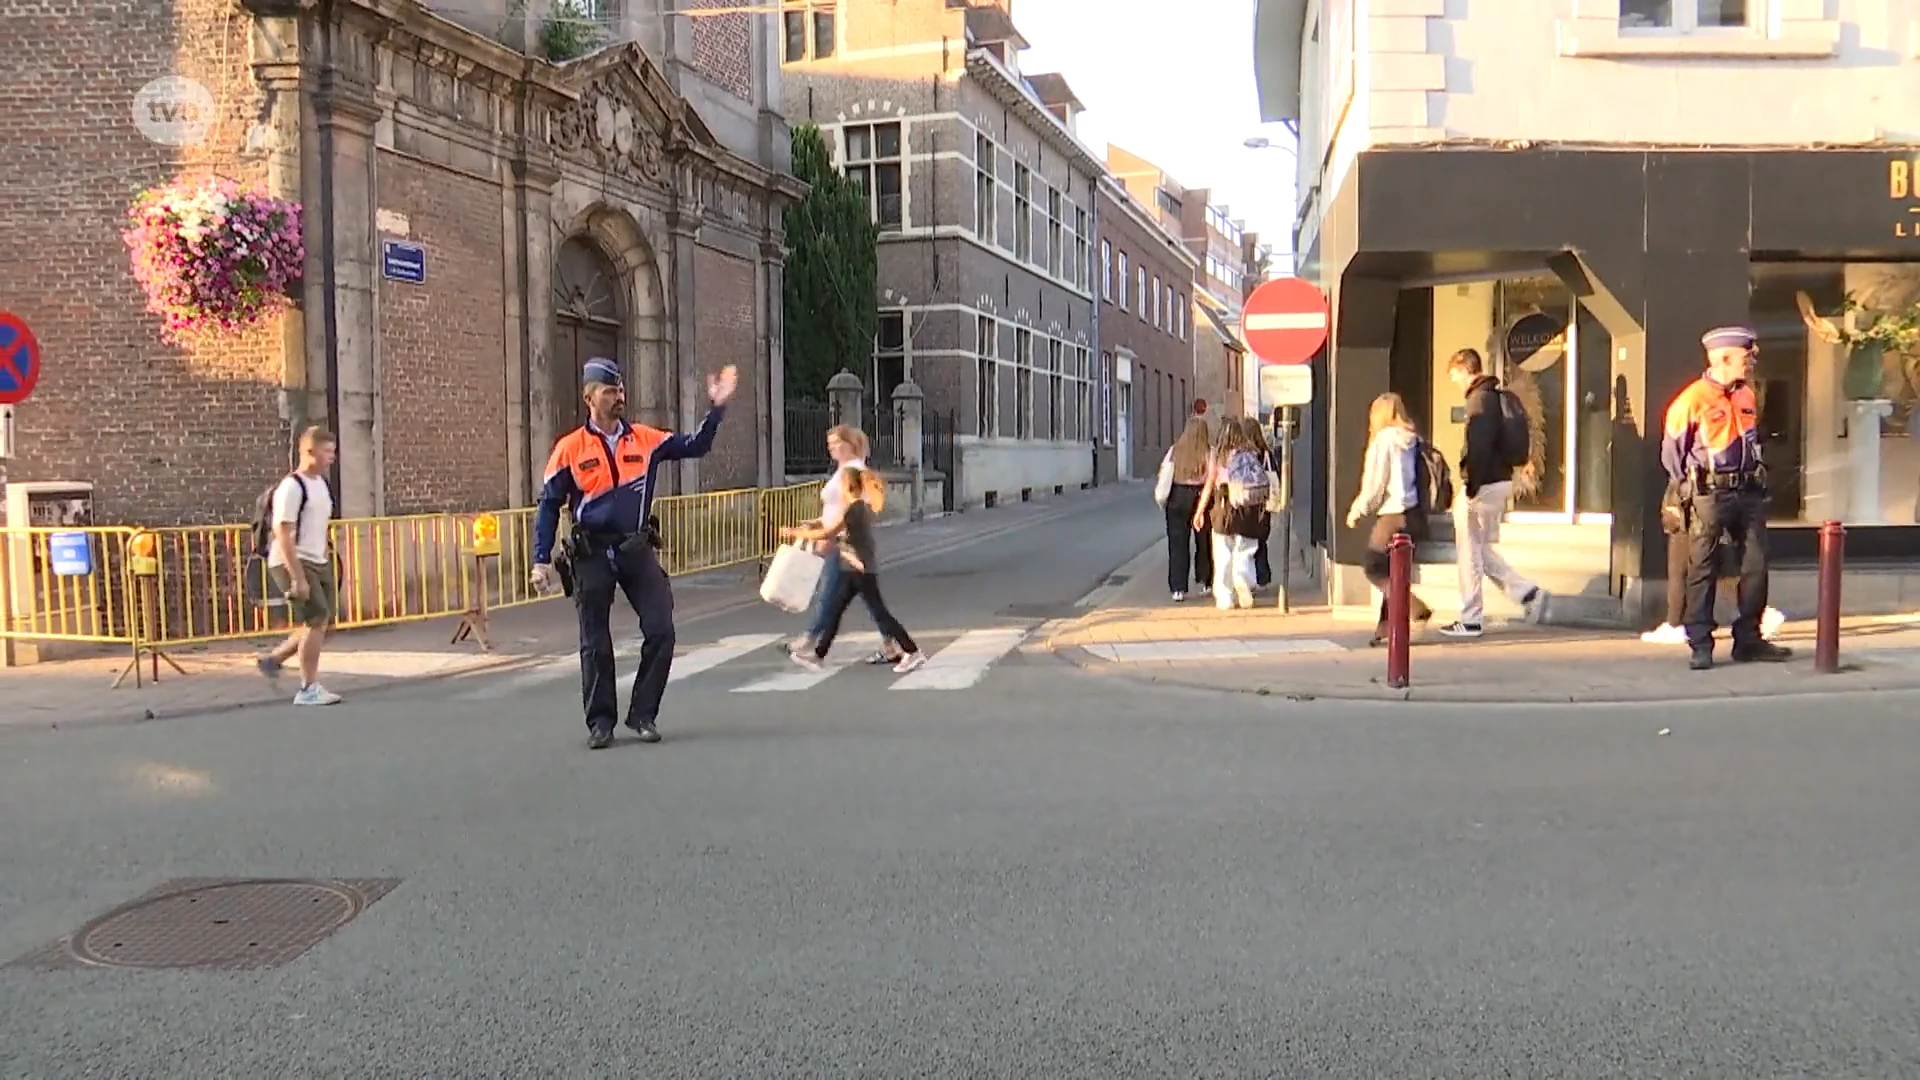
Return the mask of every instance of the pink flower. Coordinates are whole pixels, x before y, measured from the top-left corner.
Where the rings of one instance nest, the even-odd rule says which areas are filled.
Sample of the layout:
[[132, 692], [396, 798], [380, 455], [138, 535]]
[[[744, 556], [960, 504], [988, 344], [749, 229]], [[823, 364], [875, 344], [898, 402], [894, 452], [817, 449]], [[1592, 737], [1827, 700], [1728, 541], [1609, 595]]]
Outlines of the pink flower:
[[148, 296], [148, 309], [163, 319], [163, 337], [176, 341], [208, 329], [238, 330], [283, 307], [300, 281], [304, 257], [299, 204], [241, 190], [228, 180], [181, 183], [144, 192], [134, 201], [123, 238], [129, 249], [131, 273]]

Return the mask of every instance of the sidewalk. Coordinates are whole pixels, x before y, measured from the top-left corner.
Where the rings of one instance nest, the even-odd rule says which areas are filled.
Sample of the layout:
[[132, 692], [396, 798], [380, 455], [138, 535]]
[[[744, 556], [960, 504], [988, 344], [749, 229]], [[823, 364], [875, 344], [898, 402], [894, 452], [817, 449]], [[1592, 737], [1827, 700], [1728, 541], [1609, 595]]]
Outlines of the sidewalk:
[[[278, 638], [265, 639], [180, 649], [166, 653], [188, 673], [183, 676], [162, 662], [159, 681], [135, 687], [131, 676], [119, 690], [109, 688], [130, 657], [127, 648], [103, 649], [98, 655], [0, 670], [0, 728], [125, 723], [225, 711], [290, 701], [298, 679], [283, 676], [282, 685], [264, 679], [253, 664]], [[475, 642], [450, 643], [459, 618], [455, 617], [341, 633], [328, 642], [321, 678], [330, 689], [350, 698], [423, 681], [517, 669], [578, 651], [577, 627], [572, 606], [561, 598], [494, 612], [489, 621], [494, 651], [484, 653]], [[906, 565], [1044, 521], [1119, 494], [1107, 485], [1097, 490], [885, 527], [890, 566]], [[751, 563], [675, 579], [676, 619], [680, 625], [758, 604], [759, 566]], [[615, 608], [615, 639], [630, 636]], [[151, 680], [152, 662], [143, 662], [142, 679]]]
[[1920, 616], [1843, 620], [1840, 674], [1820, 675], [1812, 669], [1814, 623], [1789, 622], [1775, 639], [1796, 652], [1785, 664], [1735, 664], [1729, 661], [1723, 630], [1713, 671], [1691, 672], [1684, 646], [1645, 644], [1632, 634], [1495, 623], [1481, 640], [1455, 642], [1430, 631], [1416, 637], [1410, 653], [1411, 687], [1395, 690], [1386, 685], [1386, 650], [1368, 647], [1372, 623], [1334, 618], [1325, 607], [1280, 614], [1270, 594], [1254, 610], [1219, 611], [1203, 596], [1173, 605], [1164, 594], [1164, 555], [1148, 552], [1115, 574], [1128, 580], [1099, 599], [1101, 607], [1053, 627], [1048, 648], [1081, 668], [1142, 681], [1301, 698], [1477, 703], [1574, 703], [1671, 701], [1920, 689]]

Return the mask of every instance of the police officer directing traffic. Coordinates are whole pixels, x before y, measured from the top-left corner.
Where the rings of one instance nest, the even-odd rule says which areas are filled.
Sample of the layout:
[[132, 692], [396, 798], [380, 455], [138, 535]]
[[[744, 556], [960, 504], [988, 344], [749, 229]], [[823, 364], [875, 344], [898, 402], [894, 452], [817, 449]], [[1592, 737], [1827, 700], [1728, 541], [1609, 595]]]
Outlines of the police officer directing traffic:
[[1671, 481], [1676, 484], [1690, 542], [1686, 587], [1691, 670], [1707, 670], [1713, 666], [1713, 630], [1721, 548], [1728, 543], [1740, 551], [1738, 615], [1732, 625], [1731, 658], [1737, 662], [1780, 661], [1790, 657], [1792, 651], [1763, 640], [1759, 624], [1767, 603], [1768, 567], [1766, 524], [1769, 497], [1757, 423], [1757, 399], [1750, 382], [1758, 350], [1756, 333], [1747, 327], [1716, 327], [1701, 337], [1707, 358], [1707, 372], [1678, 395], [1665, 415], [1662, 461]]
[[[586, 424], [558, 438], [548, 464], [535, 518], [533, 585], [543, 593], [564, 584], [576, 605], [581, 650], [582, 696], [592, 750], [611, 746], [618, 713], [614, 651], [608, 617], [616, 590], [623, 593], [639, 618], [643, 644], [625, 721], [645, 743], [658, 742], [657, 715], [669, 679], [675, 644], [672, 588], [657, 553], [662, 543], [650, 511], [655, 468], [664, 462], [701, 458], [709, 452], [737, 381], [737, 369], [730, 365], [705, 380], [712, 405], [695, 433], [671, 433], [625, 420], [626, 397], [617, 363], [598, 356], [587, 361], [583, 370], [584, 398], [590, 415]], [[575, 527], [559, 551], [554, 550], [561, 506], [569, 507]]]

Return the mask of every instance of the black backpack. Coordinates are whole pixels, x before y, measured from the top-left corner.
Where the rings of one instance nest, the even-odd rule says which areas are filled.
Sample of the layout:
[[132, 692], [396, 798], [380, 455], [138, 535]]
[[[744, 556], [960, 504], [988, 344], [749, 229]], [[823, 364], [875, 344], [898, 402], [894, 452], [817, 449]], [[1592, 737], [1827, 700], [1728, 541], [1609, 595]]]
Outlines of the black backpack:
[[1499, 445], [1504, 464], [1515, 470], [1531, 463], [1531, 423], [1523, 403], [1511, 390], [1499, 389], [1493, 392], [1499, 404], [1501, 428]]
[[[269, 554], [274, 537], [273, 506], [274, 497], [285, 477], [267, 488], [257, 499], [255, 514], [252, 525], [252, 555], [264, 557]], [[308, 498], [308, 488], [305, 481], [296, 473], [289, 473], [286, 478], [293, 478], [300, 486], [300, 499], [296, 514], [296, 533], [298, 526], [298, 519], [304, 512]]]
[[1444, 455], [1428, 441], [1422, 439], [1417, 442], [1415, 458], [1415, 482], [1418, 514], [1409, 514], [1410, 519], [1417, 519], [1424, 528], [1426, 516], [1436, 514], [1445, 515], [1451, 512], [1455, 496], [1455, 491], [1451, 468]]

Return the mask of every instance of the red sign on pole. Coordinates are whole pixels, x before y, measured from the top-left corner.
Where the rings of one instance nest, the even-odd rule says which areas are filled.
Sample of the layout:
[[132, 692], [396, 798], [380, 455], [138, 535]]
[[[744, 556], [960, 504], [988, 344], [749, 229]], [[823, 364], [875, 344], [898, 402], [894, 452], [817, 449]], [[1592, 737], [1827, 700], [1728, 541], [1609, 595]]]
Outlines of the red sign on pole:
[[41, 361], [38, 343], [26, 323], [10, 313], [0, 311], [0, 405], [14, 405], [26, 400], [31, 394], [39, 378]]
[[1306, 364], [1327, 341], [1329, 329], [1328, 305], [1320, 290], [1308, 281], [1294, 276], [1270, 280], [1259, 286], [1246, 301], [1243, 312], [1243, 332], [1249, 346], [1262, 363], [1282, 365]]

